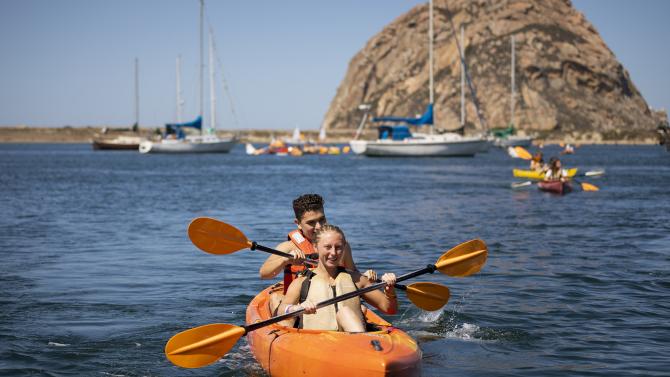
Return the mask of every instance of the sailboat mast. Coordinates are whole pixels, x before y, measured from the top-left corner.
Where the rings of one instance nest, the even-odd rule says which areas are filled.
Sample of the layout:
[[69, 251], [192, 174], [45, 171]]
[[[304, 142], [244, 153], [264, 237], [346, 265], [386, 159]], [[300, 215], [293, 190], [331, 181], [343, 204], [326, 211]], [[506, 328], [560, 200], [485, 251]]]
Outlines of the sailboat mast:
[[[200, 23], [199, 27], [200, 43], [200, 58], [199, 81], [199, 97], [199, 115], [202, 120], [204, 105], [204, 87], [203, 83], [204, 77], [204, 49], [203, 42], [204, 12], [204, 0], [200, 0]], [[201, 125], [201, 135], [205, 133]]]
[[209, 76], [210, 98], [210, 132], [214, 132], [216, 125], [216, 102], [215, 85], [214, 74], [215, 76], [214, 67], [214, 60], [213, 45], [212, 32], [210, 29], [209, 34]]
[[511, 36], [511, 87], [510, 110], [510, 124], [514, 126], [514, 120], [515, 98], [515, 89], [516, 91], [515, 84], [515, 40], [514, 36]]
[[429, 41], [429, 100], [430, 104], [433, 104], [434, 98], [434, 89], [433, 74], [434, 76], [433, 69], [434, 69], [433, 64], [433, 0], [429, 0], [429, 29], [428, 33]]
[[[465, 72], [462, 60], [460, 65], [461, 71], [461, 95], [460, 99], [461, 103], [461, 127], [465, 127]], [[460, 38], [461, 42], [460, 45], [464, 47], [464, 28], [461, 24], [460, 31]], [[463, 55], [464, 57], [464, 50]]]
[[[434, 81], [433, 52], [433, 0], [430, 0], [429, 3], [429, 57], [429, 100], [431, 106], [434, 102]], [[430, 132], [432, 135], [435, 126], [430, 127]], [[433, 120], [435, 117], [433, 114]], [[435, 123], [435, 120], [432, 121]]]
[[181, 92], [181, 54], [176, 59], [176, 115], [177, 123], [181, 123], [181, 109], [182, 105]]
[[139, 111], [139, 62], [138, 58], [135, 58], [135, 121], [136, 119], [135, 124], [138, 128], [139, 126], [139, 116], [140, 118]]

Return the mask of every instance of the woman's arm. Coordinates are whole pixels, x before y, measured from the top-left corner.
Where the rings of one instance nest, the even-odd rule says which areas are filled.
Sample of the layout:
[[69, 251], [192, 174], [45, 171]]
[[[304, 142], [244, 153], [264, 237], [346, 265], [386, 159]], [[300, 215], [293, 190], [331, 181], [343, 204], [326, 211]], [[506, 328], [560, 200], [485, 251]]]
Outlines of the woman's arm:
[[316, 307], [311, 301], [307, 300], [303, 303], [299, 303], [301, 287], [305, 278], [304, 276], [300, 276], [292, 281], [284, 297], [277, 310], [277, 315], [281, 315], [296, 311], [305, 308], [304, 314], [312, 314], [316, 312]]
[[[396, 278], [394, 274], [390, 273], [387, 273], [382, 276], [382, 281], [387, 282], [383, 292], [380, 289], [365, 293], [362, 296], [366, 301], [378, 309], [387, 314], [396, 314], [398, 304], [394, 286]], [[370, 281], [367, 277], [357, 272], [352, 272], [352, 279], [360, 290], [376, 283]]]

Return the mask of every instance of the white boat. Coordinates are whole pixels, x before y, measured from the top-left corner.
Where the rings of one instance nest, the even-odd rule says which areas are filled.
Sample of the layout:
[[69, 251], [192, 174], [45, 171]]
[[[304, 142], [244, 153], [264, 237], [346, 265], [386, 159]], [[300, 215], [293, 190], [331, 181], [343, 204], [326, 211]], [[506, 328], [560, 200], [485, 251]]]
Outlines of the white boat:
[[102, 135], [95, 135], [91, 141], [93, 150], [133, 150], [137, 151], [140, 143], [147, 140], [147, 138], [139, 135], [139, 125], [140, 121], [139, 116], [139, 62], [138, 58], [135, 58], [135, 115], [136, 119], [134, 124], [131, 129], [134, 134], [130, 135], [124, 134], [114, 136], [111, 130], [103, 127]]
[[[235, 136], [221, 138], [215, 134], [216, 125], [214, 71], [214, 51], [212, 33], [209, 33], [209, 68], [210, 90], [210, 126], [208, 130], [204, 130], [202, 126], [203, 102], [203, 81], [202, 46], [204, 10], [204, 0], [201, 0], [200, 19], [200, 57], [201, 61], [200, 68], [200, 115], [194, 122], [170, 124], [166, 125], [166, 135], [172, 129], [174, 133], [166, 136], [159, 141], [147, 141], [140, 143], [139, 148], [140, 153], [228, 153], [236, 144]], [[179, 95], [180, 90], [179, 69], [179, 62], [178, 60], [177, 76], [177, 113], [179, 117], [181, 102]], [[185, 135], [181, 128], [190, 127], [200, 129], [200, 135]]]
[[357, 154], [363, 154], [367, 156], [387, 157], [392, 156], [412, 157], [433, 156], [473, 156], [484, 148], [487, 141], [479, 137], [465, 137], [459, 134], [452, 133], [442, 134], [424, 134], [414, 133], [411, 137], [400, 140], [381, 139], [374, 141], [354, 140], [350, 141], [351, 150]]
[[372, 118], [376, 122], [382, 122], [405, 123], [399, 126], [380, 125], [379, 138], [375, 141], [367, 141], [358, 139], [365, 124], [370, 107], [362, 104], [359, 108], [365, 111], [363, 119], [356, 133], [355, 139], [350, 141], [351, 150], [356, 154], [371, 156], [421, 157], [426, 156], [473, 156], [477, 153], [487, 149], [489, 143], [485, 138], [478, 136], [465, 137], [457, 133], [434, 134], [432, 127], [430, 133], [413, 133], [409, 131], [408, 125], [433, 127], [433, 105], [434, 101], [433, 68], [433, 4], [431, 0], [429, 10], [429, 104], [425, 112], [422, 116], [415, 118], [387, 117]]

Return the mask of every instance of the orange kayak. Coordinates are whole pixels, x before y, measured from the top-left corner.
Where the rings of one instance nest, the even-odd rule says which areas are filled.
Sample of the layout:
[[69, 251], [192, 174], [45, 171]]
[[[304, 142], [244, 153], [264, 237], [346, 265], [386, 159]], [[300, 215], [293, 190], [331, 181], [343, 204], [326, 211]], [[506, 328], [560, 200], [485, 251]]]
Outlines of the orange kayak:
[[[348, 333], [344, 332], [298, 329], [275, 324], [264, 327], [247, 334], [247, 340], [256, 359], [270, 376], [280, 377], [285, 376], [339, 376], [348, 377], [363, 376], [367, 377], [382, 376], [420, 376], [422, 353], [416, 341], [406, 333], [394, 327], [369, 309], [366, 316], [368, 322], [374, 329], [365, 333]], [[246, 312], [246, 323], [251, 324], [271, 318], [268, 305], [270, 294], [283, 292], [282, 282], [261, 291], [250, 303]]]

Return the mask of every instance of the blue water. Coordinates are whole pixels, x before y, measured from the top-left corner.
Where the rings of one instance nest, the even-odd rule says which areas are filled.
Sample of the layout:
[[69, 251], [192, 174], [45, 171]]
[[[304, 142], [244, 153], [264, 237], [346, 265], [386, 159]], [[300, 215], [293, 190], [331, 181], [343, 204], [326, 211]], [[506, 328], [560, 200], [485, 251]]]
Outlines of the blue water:
[[[246, 305], [269, 282], [259, 280], [256, 273], [266, 255], [255, 250], [217, 257], [197, 250], [188, 239], [185, 227], [197, 216], [213, 216], [239, 227], [249, 238], [269, 247], [281, 242], [292, 227], [291, 201], [301, 193], [317, 192], [325, 196], [328, 219], [345, 230], [359, 268], [405, 273], [434, 262], [442, 252], [468, 239], [481, 238], [490, 246], [490, 258], [480, 274], [460, 279], [435, 274], [416, 279], [448, 284], [453, 295], [444, 310], [428, 313], [415, 308], [402, 294], [400, 314], [386, 317], [418, 339], [423, 352], [423, 368], [425, 376], [669, 375], [670, 363], [670, 153], [657, 146], [585, 146], [563, 159], [565, 164], [585, 170], [606, 169], [605, 177], [583, 179], [602, 188], [597, 192], [576, 191], [561, 197], [538, 191], [534, 186], [512, 190], [511, 168], [526, 166], [498, 149], [474, 158], [374, 159], [354, 156], [248, 157], [240, 145], [230, 155], [143, 155], [133, 152], [93, 152], [88, 145], [0, 145], [0, 376], [186, 376], [190, 375], [263, 376], [244, 339], [218, 363], [201, 370], [183, 370], [169, 363], [162, 352], [166, 341], [177, 332], [208, 323], [243, 324]], [[546, 157], [559, 150], [546, 147]]]

